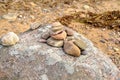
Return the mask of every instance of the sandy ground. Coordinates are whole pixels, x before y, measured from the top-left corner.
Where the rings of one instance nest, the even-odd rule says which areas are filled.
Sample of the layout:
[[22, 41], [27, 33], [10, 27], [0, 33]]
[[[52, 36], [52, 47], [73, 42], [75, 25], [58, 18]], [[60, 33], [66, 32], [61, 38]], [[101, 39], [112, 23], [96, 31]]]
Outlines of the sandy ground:
[[[52, 23], [56, 19], [61, 17], [65, 15], [67, 15], [78, 12], [79, 11], [86, 11], [84, 12], [90, 11], [96, 13], [100, 13], [108, 11], [119, 10], [120, 10], [120, 1], [118, 0], [89, 0], [77, 1], [77, 0], [72, 2], [72, 0], [67, 0], [51, 2], [50, 0], [46, 0], [42, 2], [39, 2], [42, 0], [33, 1], [35, 0], [26, 0], [26, 2], [25, 2], [22, 0], [16, 0], [12, 2], [8, 2], [10, 0], [5, 0], [6, 2], [3, 2], [0, 0], [0, 36], [10, 31], [12, 31], [18, 34], [19, 34], [29, 29], [31, 23], [37, 21], [42, 23], [40, 24]], [[97, 47], [105, 53], [109, 55], [109, 56], [117, 66], [120, 70], [120, 42], [116, 43], [115, 39], [116, 40], [120, 40], [120, 32], [117, 32], [112, 30], [101, 28], [96, 28], [83, 24], [75, 22], [73, 22], [69, 25], [68, 26], [70, 27], [86, 37], [92, 41], [96, 47]], [[18, 14], [14, 17], [12, 16], [13, 19], [3, 18], [4, 14], [5, 15], [9, 13], [14, 13]]]

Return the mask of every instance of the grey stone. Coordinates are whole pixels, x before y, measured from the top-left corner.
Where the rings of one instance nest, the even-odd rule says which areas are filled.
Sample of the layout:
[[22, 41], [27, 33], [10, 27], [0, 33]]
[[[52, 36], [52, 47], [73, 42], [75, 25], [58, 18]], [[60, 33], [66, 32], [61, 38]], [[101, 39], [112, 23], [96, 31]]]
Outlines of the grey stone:
[[75, 38], [74, 43], [75, 44], [80, 48], [80, 49], [85, 50], [87, 46], [85, 42], [84, 42], [80, 39], [79, 38]]
[[64, 51], [60, 48], [53, 47], [49, 46], [45, 43], [42, 43], [38, 42], [41, 37], [42, 33], [48, 30], [49, 30], [50, 26], [46, 26], [33, 30], [34, 31], [29, 31], [21, 35], [20, 36], [20, 42], [17, 44], [13, 46], [9, 47], [3, 47], [3, 45], [0, 49], [0, 69], [5, 72], [8, 76], [9, 78], [6, 80], [111, 80], [111, 79], [115, 80], [119, 80], [119, 76], [120, 72], [119, 70], [107, 55], [106, 55], [95, 47], [94, 46], [92, 42], [86, 38], [76, 32], [74, 32], [74, 36], [78, 38], [79, 38], [85, 42], [87, 46], [85, 50], [85, 52], [88, 54], [84, 55], [79, 56], [81, 57], [76, 57], [70, 56], [64, 53]]
[[47, 40], [47, 44], [48, 44], [54, 47], [62, 47], [63, 45], [63, 40], [58, 40], [54, 39], [51, 37]]
[[48, 31], [43, 33], [42, 33], [41, 37], [44, 39], [48, 39], [50, 36], [50, 32]]

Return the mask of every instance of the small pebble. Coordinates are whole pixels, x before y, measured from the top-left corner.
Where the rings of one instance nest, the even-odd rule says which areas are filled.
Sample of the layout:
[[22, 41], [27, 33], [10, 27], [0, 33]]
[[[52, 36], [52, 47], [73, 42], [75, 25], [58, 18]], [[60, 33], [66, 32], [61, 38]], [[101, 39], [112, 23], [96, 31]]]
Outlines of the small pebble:
[[52, 22], [52, 27], [54, 27], [62, 25], [60, 22], [54, 22], [53, 24]]
[[48, 32], [45, 32], [40, 36], [44, 39], [48, 39], [50, 36], [49, 30]]
[[82, 51], [81, 54], [83, 55], [87, 55], [87, 52], [86, 51]]
[[65, 30], [68, 36], [73, 36], [74, 33], [73, 30], [66, 27]]
[[47, 39], [47, 44], [52, 46], [55, 47], [62, 47], [63, 45], [63, 40], [58, 40], [54, 39], [51, 37]]
[[51, 37], [55, 39], [62, 40], [66, 38], [67, 36], [66, 32], [64, 31], [63, 31], [60, 33], [55, 35], [51, 35]]
[[75, 46], [76, 44], [80, 49], [85, 50], [86, 46], [87, 47], [86, 43], [85, 43], [81, 40], [77, 38], [75, 38], [74, 42]]
[[4, 47], [5, 46], [9, 46], [14, 45], [19, 41], [19, 37], [13, 32], [10, 32], [8, 33], [3, 36], [2, 35], [1, 42]]
[[65, 52], [66, 53], [73, 56], [78, 57], [80, 56], [81, 52], [81, 50], [71, 41], [65, 41], [64, 43], [64, 47], [63, 48]]
[[32, 30], [36, 29], [41, 26], [41, 23], [39, 22], [35, 22], [30, 25], [30, 29]]
[[83, 8], [85, 9], [89, 9], [91, 7], [87, 5], [84, 5]]
[[101, 39], [100, 42], [105, 43], [105, 40], [103, 39]]
[[12, 21], [15, 21], [18, 15], [19, 14], [13, 13], [10, 13], [3, 15], [2, 18]]
[[113, 49], [115, 52], [119, 51], [119, 49], [115, 47], [113, 47]]

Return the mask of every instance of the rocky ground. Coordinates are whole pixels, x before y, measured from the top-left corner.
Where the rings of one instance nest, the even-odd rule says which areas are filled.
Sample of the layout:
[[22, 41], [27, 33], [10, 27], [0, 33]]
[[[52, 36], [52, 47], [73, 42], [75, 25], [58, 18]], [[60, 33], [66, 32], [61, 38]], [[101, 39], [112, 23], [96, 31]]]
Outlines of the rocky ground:
[[[63, 17], [63, 16], [72, 14], [80, 11], [87, 12], [89, 11], [95, 13], [101, 13], [109, 11], [118, 10], [120, 10], [120, 1], [118, 0], [85, 0], [81, 1], [77, 0], [73, 1], [74, 0], [58, 0], [51, 2], [51, 0], [0, 0], [0, 36], [10, 31], [12, 31], [18, 34], [19, 34], [29, 29], [31, 23], [35, 22], [39, 22], [42, 24], [40, 25], [51, 23], [55, 21], [57, 19]], [[100, 28], [96, 27], [96, 28], [90, 25], [88, 25], [74, 21], [72, 21], [68, 26], [75, 30], [81, 34], [82, 34], [93, 42], [96, 47], [97, 47], [105, 53], [109, 55], [109, 56], [112, 60], [117, 66], [119, 69], [120, 67], [120, 32], [112, 29], [108, 29], [99, 27]], [[84, 16], [83, 14], [82, 16]], [[0, 76], [2, 76], [1, 74]]]

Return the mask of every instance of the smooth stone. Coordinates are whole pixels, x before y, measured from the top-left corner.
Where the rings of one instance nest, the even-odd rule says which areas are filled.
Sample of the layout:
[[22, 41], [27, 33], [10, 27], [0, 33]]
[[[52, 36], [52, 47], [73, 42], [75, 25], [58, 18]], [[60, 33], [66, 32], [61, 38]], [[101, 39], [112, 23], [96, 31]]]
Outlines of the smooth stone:
[[64, 48], [63, 46], [65, 53], [66, 53], [73, 56], [78, 57], [81, 55], [81, 51], [80, 50], [73, 42], [74, 41], [65, 41], [64, 44]]
[[5, 19], [12, 21], [15, 21], [18, 15], [19, 14], [13, 13], [9, 13], [4, 15], [3, 14], [2, 18]]
[[73, 30], [66, 27], [65, 30], [68, 36], [73, 36], [74, 33]]
[[44, 39], [48, 39], [50, 37], [50, 33], [49, 32], [45, 32], [40, 36]]
[[63, 45], [63, 40], [58, 40], [54, 39], [51, 37], [47, 40], [47, 44], [48, 44], [54, 47], [62, 47]]
[[52, 27], [54, 27], [62, 25], [60, 22], [54, 22], [53, 24], [52, 22]]
[[61, 32], [61, 33], [53, 35], [50, 36], [53, 38], [59, 40], [65, 39], [67, 36], [66, 32], [64, 31]]
[[57, 31], [52, 32], [54, 31], [50, 31], [50, 35], [55, 35], [60, 33], [65, 30], [59, 30]]
[[85, 50], [86, 46], [87, 48], [86, 42], [85, 44], [82, 40], [75, 38], [74, 42], [75, 46], [76, 44], [80, 49]]
[[5, 46], [9, 46], [14, 45], [19, 41], [19, 37], [13, 32], [10, 32], [8, 33], [3, 36], [2, 35], [1, 42], [4, 47]]
[[35, 22], [30, 24], [30, 29], [32, 30], [36, 29], [41, 26], [41, 23], [39, 22]]
[[88, 5], [84, 5], [83, 8], [87, 10], [88, 9], [91, 7]]
[[63, 26], [55, 26], [57, 27], [53, 27], [50, 29], [54, 32], [61, 31], [62, 30], [63, 32], [64, 28]]
[[113, 47], [113, 49], [115, 52], [119, 51], [119, 49], [115, 47]]
[[67, 36], [66, 40], [69, 41], [74, 41], [74, 36]]

